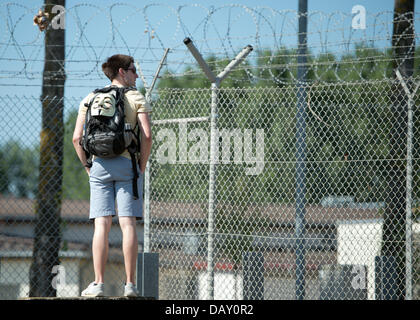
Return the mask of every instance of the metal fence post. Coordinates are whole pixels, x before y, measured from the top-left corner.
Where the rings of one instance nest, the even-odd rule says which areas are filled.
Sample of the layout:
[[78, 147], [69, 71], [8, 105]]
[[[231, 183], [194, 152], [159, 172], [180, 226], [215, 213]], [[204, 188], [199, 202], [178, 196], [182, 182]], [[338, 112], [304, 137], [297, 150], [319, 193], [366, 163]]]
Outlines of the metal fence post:
[[305, 224], [306, 170], [306, 76], [307, 68], [306, 64], [307, 44], [307, 0], [299, 0], [299, 10], [298, 57], [297, 107], [296, 126], [296, 205], [295, 240], [296, 264], [296, 300], [303, 300], [305, 296]]
[[217, 177], [216, 170], [216, 163], [217, 161], [216, 156], [218, 153], [217, 129], [217, 118], [218, 94], [219, 86], [217, 82], [211, 84], [211, 105], [210, 128], [210, 152], [209, 175], [209, 185], [208, 232], [207, 274], [208, 292], [208, 298], [213, 301], [214, 297], [214, 246], [214, 227], [215, 203], [216, 199], [215, 195], [216, 191], [216, 181]]
[[210, 150], [209, 173], [208, 227], [207, 234], [208, 239], [207, 248], [207, 280], [208, 300], [214, 300], [214, 232], [215, 234], [214, 226], [216, 203], [216, 184], [217, 174], [216, 165], [218, 161], [217, 157], [218, 153], [218, 130], [217, 126], [218, 110], [218, 96], [220, 83], [236, 66], [240, 64], [253, 49], [253, 47], [249, 45], [244, 48], [217, 76], [215, 76], [190, 38], [185, 38], [184, 43], [198, 63], [201, 68], [211, 82], [211, 105], [210, 128]]
[[413, 114], [414, 96], [420, 85], [420, 83], [417, 84], [413, 92], [411, 92], [398, 69], [397, 68], [396, 73], [397, 78], [402, 86], [408, 98], [407, 107], [407, 148], [406, 171], [406, 292], [405, 296], [406, 300], [412, 300], [413, 289], [412, 287], [413, 283], [412, 270], [412, 189], [413, 191], [412, 184], [413, 179], [412, 170], [412, 159], [413, 137]]
[[[146, 165], [144, 176], [144, 213], [143, 211], [144, 228], [143, 251], [147, 253], [150, 252], [150, 159]], [[139, 64], [136, 64], [141, 79], [146, 90], [145, 98], [148, 103], [151, 103], [151, 95], [162, 67], [164, 64], [169, 51], [168, 47], [164, 52], [164, 54], [161, 60], [155, 73], [154, 77], [150, 86], [148, 86], [141, 69]]]
[[137, 276], [137, 287], [141, 296], [146, 297], [151, 297], [157, 300], [159, 299], [159, 253], [141, 252], [143, 253], [138, 253]]
[[375, 300], [396, 300], [398, 297], [397, 283], [398, 271], [397, 272], [398, 265], [395, 256], [375, 256]]
[[[151, 166], [149, 160], [146, 165], [144, 176], [144, 208], [143, 215], [144, 227], [143, 252], [138, 254], [137, 263], [137, 286], [142, 296], [149, 296], [159, 299], [159, 253], [150, 253], [150, 168]], [[151, 103], [151, 94], [153, 90], [161, 69], [166, 59], [169, 49], [166, 49], [157, 69], [152, 82], [149, 88], [139, 65], [137, 63], [137, 68], [140, 75], [146, 91], [145, 99], [149, 103]]]
[[242, 254], [243, 272], [243, 296], [244, 300], [264, 300], [264, 257], [262, 252], [246, 252]]
[[150, 252], [150, 161], [148, 161], [146, 165], [146, 167], [144, 175], [144, 213], [143, 217], [144, 221], [144, 230], [143, 251], [146, 252]]
[[406, 176], [407, 174], [406, 183], [406, 289], [405, 300], [412, 300], [412, 295], [413, 291], [412, 260], [413, 260], [412, 253], [412, 182], [413, 178], [412, 173], [412, 162], [413, 130], [413, 113], [412, 109], [413, 103], [413, 98], [411, 93], [408, 98], [407, 109], [408, 107], [408, 113], [407, 140], [407, 161]]

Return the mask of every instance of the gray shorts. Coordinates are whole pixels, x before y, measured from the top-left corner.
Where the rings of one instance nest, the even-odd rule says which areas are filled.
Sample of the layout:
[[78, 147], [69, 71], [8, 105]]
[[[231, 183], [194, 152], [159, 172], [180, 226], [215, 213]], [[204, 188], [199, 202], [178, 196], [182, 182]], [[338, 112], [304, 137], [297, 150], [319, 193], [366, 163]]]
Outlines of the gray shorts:
[[109, 216], [115, 216], [118, 212], [118, 216], [136, 217], [137, 220], [142, 217], [143, 195], [143, 174], [141, 173], [137, 163], [137, 169], [139, 176], [137, 182], [139, 199], [134, 200], [132, 187], [133, 172], [131, 160], [121, 156], [109, 159], [95, 158], [91, 167], [89, 180], [90, 184], [90, 210], [89, 219], [94, 219], [98, 217]]

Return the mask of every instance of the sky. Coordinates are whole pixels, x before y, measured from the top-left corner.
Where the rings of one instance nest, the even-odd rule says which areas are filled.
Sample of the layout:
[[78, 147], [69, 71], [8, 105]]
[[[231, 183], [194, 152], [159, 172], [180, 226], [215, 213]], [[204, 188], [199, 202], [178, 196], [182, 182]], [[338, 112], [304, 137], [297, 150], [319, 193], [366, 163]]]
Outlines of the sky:
[[[183, 66], [179, 61], [186, 61], [192, 58], [189, 53], [180, 54], [179, 50], [186, 50], [182, 42], [186, 35], [192, 37], [203, 56], [215, 52], [234, 57], [241, 46], [252, 44], [254, 48], [280, 46], [284, 45], [294, 47], [297, 42], [297, 26], [295, 15], [277, 12], [298, 11], [298, 0], [247, 0], [227, 2], [223, 0], [194, 0], [138, 1], [128, 0], [116, 1], [66, 0], [66, 7], [71, 12], [66, 15], [66, 69], [68, 73], [66, 93], [72, 96], [84, 95], [92, 80], [104, 79], [95, 60], [103, 60], [118, 50], [124, 51], [142, 62], [142, 69], [149, 84], [166, 47], [173, 49], [168, 58], [168, 62], [172, 62], [171, 69], [181, 73]], [[32, 87], [40, 84], [40, 74], [43, 68], [43, 36], [32, 22], [32, 17], [44, 2], [37, 0], [16, 1], [16, 5], [5, 5], [14, 1], [0, 0], [0, 27], [3, 31], [0, 37], [0, 95], [10, 90], [6, 85], [17, 84], [14, 89], [16, 93], [39, 92], [40, 88]], [[363, 38], [368, 37], [370, 32], [379, 32], [371, 28], [375, 14], [393, 10], [394, 0], [308, 0], [309, 26], [309, 42], [313, 44], [312, 50], [322, 50], [322, 45], [327, 42], [342, 42], [351, 36]], [[367, 19], [365, 30], [353, 30], [353, 34], [349, 34], [352, 10], [357, 5], [362, 6], [366, 9]], [[180, 24], [173, 11], [183, 5]], [[212, 6], [217, 12], [206, 22], [206, 10], [211, 10]], [[256, 8], [260, 14], [247, 14], [243, 7]], [[147, 6], [147, 21], [139, 21], [144, 17], [141, 10]], [[100, 8], [109, 8], [114, 5], [111, 18], [108, 10], [101, 11]], [[342, 50], [328, 45], [328, 49], [334, 51]], [[238, 8], [223, 8], [234, 3]], [[276, 14], [271, 13], [268, 7], [277, 10]], [[329, 14], [334, 15], [332, 20], [328, 22]], [[381, 28], [383, 20], [380, 20], [377, 29]], [[272, 34], [270, 27], [275, 29], [276, 35]], [[191, 7], [195, 3], [202, 8]], [[323, 32], [327, 24], [329, 32]], [[12, 80], [7, 78], [11, 75], [16, 77]], [[382, 13], [381, 17], [391, 17]], [[93, 73], [85, 72], [94, 69]], [[100, 84], [95, 80], [93, 85]], [[24, 70], [22, 74], [15, 73]]]
[[[257, 48], [266, 48], [286, 46], [295, 47], [297, 42], [297, 24], [292, 13], [298, 10], [298, 0], [245, 0], [241, 1], [211, 0], [116, 1], [66, 0], [66, 35], [66, 70], [67, 76], [65, 95], [70, 99], [82, 98], [93, 89], [107, 84], [107, 79], [101, 74], [100, 65], [103, 60], [117, 51], [132, 55], [140, 62], [147, 84], [150, 84], [165, 48], [171, 48], [166, 67], [177, 73], [183, 72], [186, 64], [195, 62], [181, 41], [189, 35], [204, 56], [215, 52], [221, 56], [234, 57], [241, 47], [250, 44]], [[31, 20], [44, 1], [35, 0], [14, 1], [0, 0], [0, 88], [0, 97], [9, 96], [19, 100], [21, 96], [38, 98], [41, 93], [43, 62], [43, 36]], [[330, 50], [343, 54], [343, 45], [337, 46], [332, 44], [366, 38], [373, 33], [388, 34], [395, 0], [308, 0], [309, 30], [308, 40], [313, 46], [314, 51]], [[9, 124], [21, 115], [10, 101], [3, 106], [12, 116], [0, 120], [0, 143], [19, 133]], [[366, 9], [366, 28], [362, 30], [351, 29], [352, 10], [357, 4]], [[30, 132], [37, 132], [41, 119], [39, 107], [33, 113], [34, 121]], [[31, 143], [39, 141], [37, 134], [32, 134], [24, 138]], [[180, 13], [180, 20], [176, 19], [175, 11], [185, 4]], [[206, 13], [215, 10], [210, 19], [206, 20]], [[67, 111], [76, 108], [76, 104], [67, 106]], [[378, 21], [373, 20], [380, 13]], [[139, 78], [136, 85], [142, 85]], [[328, 32], [323, 30], [327, 24]], [[381, 46], [386, 44], [375, 43]]]

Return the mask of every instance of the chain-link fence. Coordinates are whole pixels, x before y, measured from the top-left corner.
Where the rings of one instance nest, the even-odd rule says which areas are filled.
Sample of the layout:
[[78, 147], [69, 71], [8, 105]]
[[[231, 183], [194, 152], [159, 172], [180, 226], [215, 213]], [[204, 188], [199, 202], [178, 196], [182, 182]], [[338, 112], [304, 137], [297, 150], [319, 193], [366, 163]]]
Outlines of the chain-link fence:
[[[211, 291], [216, 299], [262, 298], [267, 299], [294, 299], [300, 286], [296, 282], [296, 192], [296, 89], [293, 85], [280, 88], [219, 88], [218, 96], [216, 173], [213, 180], [209, 178], [210, 150], [210, 89], [162, 89], [156, 92], [153, 116], [154, 143], [150, 164], [150, 188], [146, 192], [150, 198], [150, 232], [146, 235], [150, 252], [159, 252], [159, 292], [162, 299], [207, 299]], [[419, 281], [418, 237], [420, 229], [418, 220], [419, 118], [418, 107], [413, 108], [412, 129], [412, 158], [407, 159], [407, 104], [393, 107], [392, 89], [395, 81], [386, 80], [349, 84], [315, 84], [307, 88], [305, 152], [305, 196], [303, 240], [304, 297], [310, 299], [376, 299], [392, 294], [398, 295], [396, 283], [401, 279], [411, 281], [414, 297], [418, 299]], [[1, 123], [5, 131], [15, 131], [16, 140], [7, 142], [2, 137], [1, 200], [1, 294], [3, 298], [27, 296], [29, 291], [28, 279], [32, 256], [34, 226], [39, 210], [36, 199], [39, 186], [39, 149], [25, 143], [27, 129], [41, 119], [40, 100], [34, 97], [5, 96], [0, 99], [5, 106], [20, 106], [22, 115], [6, 114]], [[58, 283], [58, 295], [77, 295], [92, 278], [90, 244], [93, 228], [87, 218], [89, 191], [87, 176], [77, 160], [71, 141], [77, 105], [80, 99], [66, 99], [63, 157], [63, 198], [59, 223], [60, 249], [58, 264], [66, 268], [50, 277]], [[107, 294], [118, 295], [124, 274], [120, 247], [122, 239], [115, 220], [110, 237], [111, 253], [107, 276], [110, 283]], [[407, 182], [407, 163], [412, 166], [412, 215], [408, 221], [407, 207], [390, 206], [389, 202], [406, 204], [407, 191], [390, 187], [392, 179]], [[397, 239], [387, 237], [386, 218], [393, 225], [400, 226], [401, 243], [391, 243], [392, 262], [386, 261], [383, 243]], [[214, 188], [215, 196], [213, 233], [209, 233], [209, 188]], [[396, 149], [397, 158], [391, 156], [392, 142], [390, 138], [397, 122], [402, 121]], [[40, 167], [44, 176], [54, 175], [56, 166], [49, 164]], [[411, 278], [407, 280], [406, 257], [412, 262]], [[412, 225], [411, 243], [406, 243], [407, 223]], [[208, 240], [213, 241], [212, 260], [208, 260]], [[213, 264], [213, 272], [208, 272], [208, 262]], [[213, 278], [214, 287], [209, 288], [209, 277]], [[420, 97], [415, 94], [413, 107]], [[140, 223], [139, 233], [144, 234]]]
[[[44, 295], [51, 295], [51, 290], [56, 289], [57, 296], [79, 296], [81, 291], [94, 279], [91, 249], [93, 225], [88, 219], [89, 207], [89, 187], [88, 176], [81, 166], [73, 147], [72, 138], [80, 98], [66, 98], [62, 101], [51, 99], [49, 105], [56, 106], [60, 104], [65, 106], [63, 113], [64, 131], [62, 124], [58, 123], [48, 128], [51, 132], [61, 132], [63, 139], [56, 148], [60, 151], [48, 152], [58, 155], [56, 159], [48, 159], [41, 162], [39, 139], [33, 132], [40, 132], [42, 124], [43, 103], [47, 100], [36, 97], [8, 95], [1, 97], [5, 112], [1, 120], [0, 181], [1, 188], [0, 205], [0, 299], [14, 299], [28, 296], [41, 287], [35, 265], [35, 248], [42, 255], [38, 265], [44, 265], [46, 269], [44, 273], [48, 276]], [[106, 274], [109, 281], [105, 294], [117, 296], [122, 294], [124, 279], [124, 269], [121, 245], [121, 234], [117, 220], [114, 219], [109, 238], [110, 249]], [[59, 199], [47, 198], [55, 194], [59, 188]], [[40, 190], [44, 190], [45, 196], [40, 196]], [[137, 228], [141, 235], [141, 224]]]
[[[401, 265], [405, 264], [406, 250], [404, 241], [393, 246], [393, 256], [405, 258], [394, 262], [393, 267], [378, 269], [384, 256], [380, 246], [387, 239], [384, 218], [388, 213], [388, 201], [405, 202], [406, 194], [395, 194], [389, 190], [390, 180], [399, 177], [406, 178], [406, 143], [398, 145], [399, 159], [391, 158], [389, 137], [398, 118], [406, 119], [407, 111], [402, 108], [392, 114], [392, 81], [377, 81], [360, 84], [322, 84], [309, 87], [306, 117], [304, 238], [304, 284], [296, 283], [296, 251], [297, 247], [296, 226], [296, 91], [294, 87], [268, 88], [220, 89], [219, 94], [217, 129], [218, 150], [214, 182], [209, 179], [209, 162], [210, 131], [209, 120], [210, 90], [161, 90], [155, 103], [154, 148], [151, 165], [151, 228], [150, 235], [151, 251], [160, 252], [160, 290], [163, 298], [206, 299], [211, 289], [216, 299], [260, 298], [269, 299], [293, 299], [301, 287], [307, 299], [375, 299], [394, 290], [390, 284], [406, 278]], [[401, 215], [391, 213], [395, 224], [403, 226], [399, 233], [406, 234], [406, 207], [394, 207]], [[413, 265], [412, 282], [418, 299], [418, 257], [412, 256]], [[209, 190], [213, 186], [216, 192], [214, 217], [209, 217]], [[214, 272], [207, 270], [209, 240], [213, 240], [212, 253]], [[418, 172], [418, 155], [413, 148], [413, 172]], [[417, 176], [414, 176], [413, 198], [418, 198]], [[215, 219], [213, 234], [209, 233], [209, 218]], [[413, 234], [419, 233], [419, 222], [413, 222]], [[407, 131], [401, 131], [400, 141], [407, 141]], [[214, 288], [208, 288], [208, 277], [213, 277]], [[413, 124], [418, 123], [418, 112], [414, 112]], [[417, 249], [418, 243], [414, 240], [410, 245]], [[412, 205], [413, 213], [417, 217], [416, 205]], [[379, 292], [380, 285], [384, 286], [384, 292]]]
[[[298, 53], [281, 42], [296, 37], [297, 13], [232, 5], [205, 11], [204, 18], [192, 28], [184, 16], [201, 11], [203, 6], [183, 6], [175, 10], [163, 5], [169, 13], [156, 21], [144, 18], [156, 8], [152, 5], [133, 9], [125, 19], [115, 19], [114, 14], [125, 16], [127, 7], [111, 6], [106, 14], [98, 14], [101, 8], [79, 4], [69, 9], [66, 29], [76, 29], [80, 37], [66, 47], [66, 88], [97, 86], [105, 80], [98, 68], [101, 59], [120, 50], [137, 57], [146, 77], [156, 76], [154, 69], [164, 49], [171, 48], [156, 90], [148, 93], [153, 107], [153, 147], [146, 175], [144, 220], [137, 224], [140, 251], [159, 253], [159, 299], [420, 299], [419, 138], [418, 50], [410, 45], [405, 57], [394, 59], [390, 50], [392, 17], [387, 13], [378, 14], [363, 38], [372, 48], [344, 35], [352, 20], [351, 15], [309, 15], [309, 37], [322, 39], [309, 48], [319, 52], [307, 54], [306, 81], [301, 83], [297, 77]], [[0, 100], [4, 111], [0, 123], [0, 299], [13, 299], [36, 295], [77, 296], [94, 279], [91, 249], [93, 225], [88, 219], [89, 203], [88, 177], [75, 153], [72, 138], [78, 106], [83, 97], [67, 94], [62, 97], [42, 97], [12, 92], [11, 88], [29, 90], [41, 78], [40, 33], [30, 42], [18, 41], [20, 26], [32, 12], [31, 8], [6, 4], [0, 7], [10, 37], [0, 43], [0, 60], [7, 62], [13, 70], [1, 69]], [[211, 86], [178, 36], [181, 31], [196, 39], [212, 71], [221, 71], [237, 52], [238, 42], [253, 40], [255, 57], [239, 65], [220, 87]], [[105, 275], [105, 295], [121, 295], [125, 276], [118, 219], [114, 218], [109, 237], [110, 250]], [[124, 37], [123, 27], [133, 21], [144, 23], [141, 44], [148, 43], [143, 56]], [[111, 28], [111, 40], [87, 36], [92, 19], [89, 12]], [[234, 32], [243, 19], [256, 26], [248, 40]], [[414, 60], [413, 76], [407, 77], [403, 70], [406, 60]], [[161, 36], [161, 30], [173, 26], [174, 33], [169, 40]], [[228, 12], [225, 25], [214, 22]], [[14, 20], [13, 10], [24, 10]], [[80, 57], [79, 49], [86, 50], [86, 56]], [[18, 60], [22, 68], [13, 65]]]

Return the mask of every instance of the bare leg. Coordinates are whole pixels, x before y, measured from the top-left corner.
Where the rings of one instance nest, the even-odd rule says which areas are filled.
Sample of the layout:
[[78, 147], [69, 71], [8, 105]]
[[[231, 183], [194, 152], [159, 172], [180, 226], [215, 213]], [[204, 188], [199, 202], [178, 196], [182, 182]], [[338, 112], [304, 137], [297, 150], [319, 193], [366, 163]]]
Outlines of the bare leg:
[[138, 249], [138, 245], [136, 225], [136, 217], [119, 217], [119, 221], [122, 232], [123, 238], [123, 251], [125, 267], [126, 275], [126, 283], [131, 283], [135, 284], [135, 276], [137, 259]]
[[93, 239], [92, 244], [92, 249], [93, 259], [95, 278], [95, 283], [104, 283], [104, 277], [105, 267], [108, 256], [108, 252], [109, 244], [108, 237], [112, 222], [112, 216], [108, 216], [104, 217], [100, 217], [96, 218], [94, 223], [95, 227]]

